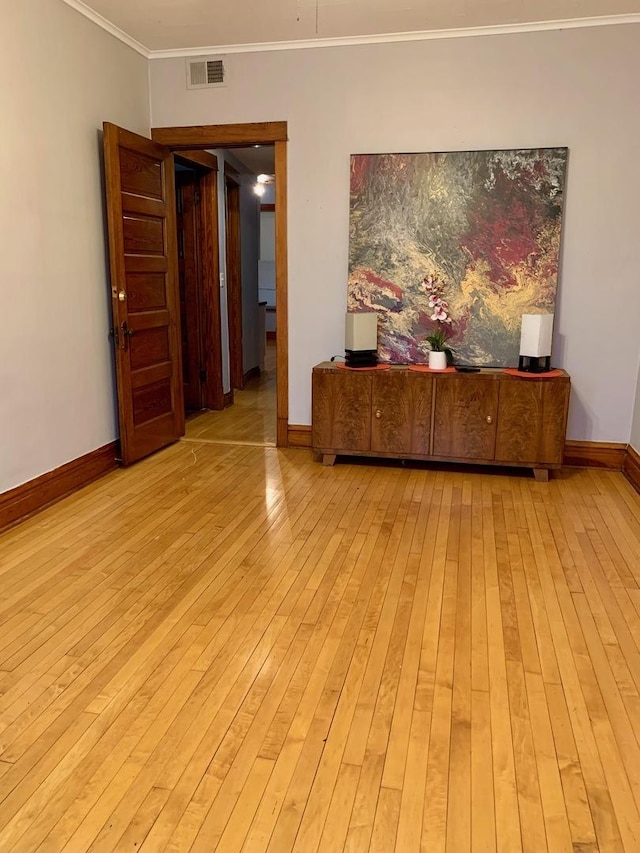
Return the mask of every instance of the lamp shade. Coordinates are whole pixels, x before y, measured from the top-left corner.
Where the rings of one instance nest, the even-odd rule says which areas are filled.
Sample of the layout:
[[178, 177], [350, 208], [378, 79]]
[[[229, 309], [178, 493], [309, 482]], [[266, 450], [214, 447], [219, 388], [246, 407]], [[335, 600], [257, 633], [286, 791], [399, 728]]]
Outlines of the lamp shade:
[[345, 350], [350, 351], [373, 351], [377, 350], [377, 312], [358, 312], [345, 314]]
[[551, 355], [554, 314], [523, 314], [522, 319], [520, 349], [520, 355], [533, 358], [547, 357]]

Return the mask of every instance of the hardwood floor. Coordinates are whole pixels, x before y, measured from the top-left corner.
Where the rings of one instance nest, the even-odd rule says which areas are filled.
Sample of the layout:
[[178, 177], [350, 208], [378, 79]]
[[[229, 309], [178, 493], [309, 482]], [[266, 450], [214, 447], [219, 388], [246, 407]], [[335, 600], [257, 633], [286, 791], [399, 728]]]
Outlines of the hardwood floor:
[[620, 473], [567, 469], [547, 484], [504, 473], [355, 464], [324, 468], [305, 450], [181, 442], [126, 470], [117, 471], [1, 536], [0, 546], [0, 851], [443, 851], [639, 851], [640, 842], [640, 498]]
[[266, 350], [265, 367], [260, 376], [248, 383], [243, 390], [234, 392], [234, 405], [222, 411], [207, 411], [189, 416], [186, 425], [185, 441], [250, 444], [261, 446], [276, 446], [276, 375], [275, 342], [268, 342]]

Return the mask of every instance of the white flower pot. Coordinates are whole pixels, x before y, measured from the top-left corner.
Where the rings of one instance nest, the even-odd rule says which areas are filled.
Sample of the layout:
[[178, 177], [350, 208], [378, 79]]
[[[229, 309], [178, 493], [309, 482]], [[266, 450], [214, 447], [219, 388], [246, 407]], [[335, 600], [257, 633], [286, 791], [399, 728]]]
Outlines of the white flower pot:
[[433, 351], [429, 351], [429, 360], [428, 365], [430, 369], [437, 370], [445, 370], [447, 366], [447, 360], [445, 352]]

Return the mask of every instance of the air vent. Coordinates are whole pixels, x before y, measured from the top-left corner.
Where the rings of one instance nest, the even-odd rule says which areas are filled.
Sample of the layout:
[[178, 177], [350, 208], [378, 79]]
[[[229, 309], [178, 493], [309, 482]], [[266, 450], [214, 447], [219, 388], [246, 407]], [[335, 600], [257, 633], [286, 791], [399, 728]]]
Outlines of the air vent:
[[187, 75], [187, 89], [202, 88], [213, 88], [225, 86], [227, 83], [227, 76], [225, 62], [222, 58], [199, 57], [187, 59], [186, 67]]

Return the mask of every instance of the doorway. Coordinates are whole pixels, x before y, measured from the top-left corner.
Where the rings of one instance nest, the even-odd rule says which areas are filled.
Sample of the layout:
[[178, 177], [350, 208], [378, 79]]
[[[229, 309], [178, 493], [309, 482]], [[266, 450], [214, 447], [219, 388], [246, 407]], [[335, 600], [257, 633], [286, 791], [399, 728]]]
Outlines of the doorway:
[[[275, 239], [272, 220], [262, 235], [263, 197], [274, 199], [274, 153], [271, 145], [212, 150], [206, 153], [216, 162], [220, 178], [220, 300], [221, 327], [218, 331], [223, 352], [222, 393], [224, 413], [208, 412], [203, 391], [207, 381], [202, 327], [208, 318], [203, 312], [202, 289], [205, 283], [200, 244], [205, 240], [200, 214], [200, 167], [177, 155], [175, 168], [176, 214], [182, 366], [187, 438], [195, 440], [196, 433], [208, 441], [233, 441], [268, 446], [276, 444], [276, 396], [275, 345], [271, 344], [267, 354], [266, 305], [275, 306], [274, 270]], [[272, 261], [262, 259], [270, 237], [267, 255]], [[228, 354], [228, 366], [224, 367], [224, 357]]]
[[274, 342], [267, 343], [267, 305], [275, 312], [275, 241], [272, 211], [263, 235], [263, 196], [271, 201], [269, 207], [274, 211], [274, 145], [246, 147], [234, 147], [210, 151], [217, 156], [221, 180], [220, 231], [221, 294], [222, 332], [228, 335], [222, 347], [229, 360], [225, 371], [224, 388], [225, 409], [223, 413], [204, 412], [196, 418], [190, 417], [186, 426], [186, 439], [245, 443], [263, 446], [276, 446], [276, 355]]
[[275, 344], [267, 344], [264, 367], [259, 375], [247, 382], [244, 389], [234, 392], [234, 404], [223, 411], [206, 411], [194, 414], [187, 419], [185, 437], [181, 440], [199, 443], [226, 444], [237, 444], [264, 447], [276, 447], [276, 441]]
[[178, 275], [183, 389], [185, 414], [206, 409], [222, 409], [224, 405], [222, 389], [222, 356], [220, 326], [221, 315], [218, 288], [220, 271], [217, 240], [218, 232], [218, 166], [216, 157], [206, 152], [183, 152], [174, 158], [177, 262]]
[[201, 316], [206, 318], [200, 329], [200, 351], [206, 379], [200, 380], [203, 403], [211, 409], [223, 409], [222, 383], [217, 380], [221, 371], [218, 200], [218, 161], [206, 149], [244, 145], [274, 144], [276, 185], [276, 288], [279, 299], [276, 378], [277, 446], [288, 446], [287, 282], [286, 199], [287, 125], [282, 122], [247, 125], [226, 125], [155, 129], [151, 134], [165, 141], [154, 141], [107, 122], [103, 125], [106, 212], [108, 224], [112, 321], [111, 336], [115, 354], [121, 463], [128, 465], [184, 436], [185, 414], [180, 331], [180, 292], [178, 270], [174, 156], [202, 167], [200, 216], [203, 224], [200, 256], [208, 274], [202, 277], [200, 294]]
[[171, 150], [177, 155], [186, 150], [202, 152], [213, 149], [230, 149], [249, 146], [273, 145], [274, 155], [275, 199], [275, 291], [277, 295], [278, 310], [276, 316], [275, 342], [276, 360], [275, 374], [276, 394], [276, 433], [278, 446], [288, 446], [288, 330], [287, 295], [287, 122], [265, 122], [250, 124], [201, 126], [152, 129], [152, 139]]

